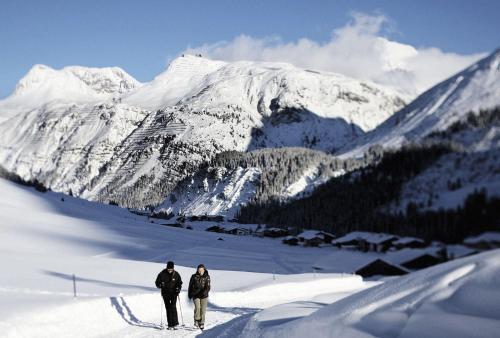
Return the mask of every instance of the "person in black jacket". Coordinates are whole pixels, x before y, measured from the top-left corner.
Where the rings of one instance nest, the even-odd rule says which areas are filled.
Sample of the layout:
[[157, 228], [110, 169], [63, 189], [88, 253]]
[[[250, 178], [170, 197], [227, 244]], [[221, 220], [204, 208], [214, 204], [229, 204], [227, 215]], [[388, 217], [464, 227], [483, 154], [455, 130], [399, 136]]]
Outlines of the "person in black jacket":
[[179, 294], [182, 286], [182, 282], [180, 274], [174, 270], [174, 264], [171, 260], [167, 264], [167, 268], [163, 270], [159, 273], [155, 282], [157, 288], [160, 288], [161, 290], [162, 297], [164, 301], [167, 315], [168, 329], [170, 330], [175, 328], [179, 324], [176, 306], [176, 301]]
[[191, 276], [189, 285], [188, 294], [189, 299], [193, 299], [195, 307], [194, 312], [194, 323], [202, 330], [204, 329], [205, 315], [208, 301], [208, 297], [210, 289], [210, 277], [204, 265], [200, 264], [197, 268], [197, 272]]

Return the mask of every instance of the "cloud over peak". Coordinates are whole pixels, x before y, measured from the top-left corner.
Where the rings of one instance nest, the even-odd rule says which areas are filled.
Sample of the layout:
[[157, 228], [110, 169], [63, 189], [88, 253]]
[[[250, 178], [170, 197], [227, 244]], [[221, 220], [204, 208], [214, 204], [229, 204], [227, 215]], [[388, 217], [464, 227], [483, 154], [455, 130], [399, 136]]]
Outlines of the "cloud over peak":
[[259, 38], [241, 34], [230, 41], [223, 41], [187, 49], [185, 53], [200, 53], [211, 58], [229, 61], [247, 60], [261, 61], [288, 62], [300, 67], [339, 73], [358, 79], [367, 80], [390, 86], [403, 93], [415, 96], [481, 58], [484, 54], [463, 55], [444, 52], [437, 48], [419, 48], [391, 40], [382, 34], [394, 28], [385, 15], [371, 15], [355, 12], [351, 14], [351, 20], [344, 26], [333, 30], [330, 39], [324, 43], [305, 38], [290, 42], [284, 42], [279, 36], [270, 36]]

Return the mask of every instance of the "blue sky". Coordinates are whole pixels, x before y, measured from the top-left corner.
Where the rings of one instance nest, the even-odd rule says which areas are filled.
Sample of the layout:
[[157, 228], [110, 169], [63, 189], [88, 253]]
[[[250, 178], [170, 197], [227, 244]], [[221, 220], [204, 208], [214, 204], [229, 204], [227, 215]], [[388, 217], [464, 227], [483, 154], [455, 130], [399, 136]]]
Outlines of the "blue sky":
[[43, 1], [1, 0], [0, 8], [0, 97], [4, 97], [11, 93], [17, 81], [35, 64], [40, 63], [59, 68], [69, 65], [98, 66], [120, 66], [140, 81], [148, 81], [165, 69], [169, 60], [188, 48], [225, 41], [231, 41], [242, 35], [260, 39], [272, 36], [285, 43], [304, 38], [321, 44], [329, 41], [334, 30], [344, 26], [351, 20], [353, 12], [385, 17], [384, 27], [375, 33], [393, 40], [419, 48], [436, 47], [444, 52], [465, 55], [492, 51], [500, 45], [499, 32], [500, 1], [490, 0], [464, 1], [460, 0], [416, 1], [256, 1], [113, 1], [83, 1], [61, 0]]

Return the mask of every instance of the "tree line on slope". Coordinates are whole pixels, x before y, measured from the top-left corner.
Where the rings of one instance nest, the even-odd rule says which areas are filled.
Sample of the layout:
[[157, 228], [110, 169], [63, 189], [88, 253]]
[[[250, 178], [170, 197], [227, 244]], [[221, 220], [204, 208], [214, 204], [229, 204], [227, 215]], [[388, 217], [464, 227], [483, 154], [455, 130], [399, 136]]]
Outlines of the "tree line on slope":
[[0, 165], [0, 178], [3, 178], [15, 183], [20, 184], [26, 186], [34, 187], [37, 191], [44, 192], [45, 192], [51, 189], [48, 189], [41, 183], [36, 179], [35, 179], [28, 181], [22, 178], [18, 175], [14, 173], [10, 172]]
[[206, 165], [211, 168], [224, 168], [228, 170], [234, 170], [239, 167], [244, 168], [258, 168], [261, 172], [260, 178], [257, 183], [255, 196], [253, 200], [259, 202], [265, 202], [273, 200], [285, 200], [288, 198], [282, 194], [290, 185], [296, 182], [310, 169], [316, 170], [315, 177], [328, 179], [337, 173], [342, 172], [348, 172], [372, 162], [377, 158], [376, 154], [372, 152], [366, 157], [358, 159], [341, 159], [320, 151], [296, 147], [287, 147], [285, 148], [271, 148], [261, 149], [250, 152], [244, 152], [230, 151], [221, 153], [216, 156], [210, 161]]
[[[431, 210], [410, 201], [405, 211], [393, 212], [384, 207], [391, 202], [398, 201], [401, 197], [402, 186], [446, 154], [453, 153], [460, 157], [467, 156], [467, 141], [462, 142], [463, 132], [473, 132], [479, 135], [500, 124], [500, 106], [475, 112], [471, 111], [461, 120], [454, 123], [444, 130], [434, 132], [419, 142], [408, 145], [399, 150], [385, 151], [379, 146], [372, 147], [366, 157], [371, 158], [355, 170], [341, 177], [332, 178], [329, 182], [319, 187], [308, 197], [293, 201], [267, 200], [269, 201], [254, 200], [241, 208], [237, 217], [241, 222], [268, 224], [274, 226], [323, 229], [341, 234], [356, 230], [379, 231], [411, 236], [416, 236], [431, 240], [441, 240], [447, 242], [459, 242], [466, 236], [475, 234], [488, 230], [500, 230], [500, 206], [498, 197], [489, 197], [484, 190], [476, 190], [469, 194], [462, 206], [445, 210]], [[448, 190], [459, 189], [462, 182], [450, 182]]]
[[466, 130], [491, 127], [492, 126], [498, 126], [500, 123], [500, 106], [489, 109], [482, 109], [477, 112], [471, 111], [467, 114], [465, 118], [455, 122], [448, 127], [444, 130], [436, 131], [431, 133], [428, 137], [437, 137], [448, 138], [452, 135], [460, 132]]
[[241, 207], [237, 216], [238, 220], [243, 223], [257, 223], [283, 227], [290, 226], [306, 229], [310, 228], [326, 230], [338, 234], [342, 234], [357, 230], [388, 232], [401, 235], [416, 236], [431, 240], [441, 240], [447, 242], [456, 242], [468, 235], [490, 229], [499, 229], [498, 223], [500, 206], [498, 198], [488, 198], [484, 191], [476, 191], [468, 197], [463, 207], [450, 210], [426, 211], [421, 213], [415, 205], [410, 203], [407, 211], [396, 214], [381, 211], [382, 207], [398, 198], [403, 184], [427, 168], [442, 156], [454, 150], [453, 146], [448, 143], [418, 144], [408, 145], [399, 150], [385, 153], [381, 161], [335, 178], [320, 186], [309, 197], [287, 202], [272, 200], [263, 202], [253, 201]]

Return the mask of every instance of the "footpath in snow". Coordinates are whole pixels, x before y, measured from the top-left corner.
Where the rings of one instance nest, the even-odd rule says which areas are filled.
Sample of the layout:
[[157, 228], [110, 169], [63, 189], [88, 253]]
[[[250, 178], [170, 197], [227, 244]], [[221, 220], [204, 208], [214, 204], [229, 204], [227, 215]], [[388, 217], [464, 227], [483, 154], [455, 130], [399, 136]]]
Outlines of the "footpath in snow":
[[[303, 316], [333, 300], [373, 285], [354, 275], [311, 273], [311, 266], [318, 257], [330, 252], [316, 248], [294, 248], [283, 245], [276, 240], [226, 235], [224, 242], [216, 239], [222, 235], [201, 231], [172, 228], [150, 223], [146, 218], [132, 214], [120, 208], [93, 203], [50, 192], [43, 194], [22, 186], [0, 179], [0, 189], [3, 193], [0, 197], [0, 268], [3, 272], [0, 276], [0, 331], [3, 337], [130, 337], [196, 336], [202, 333], [193, 329], [193, 307], [187, 298], [186, 291], [190, 275], [200, 260], [206, 264], [212, 278], [212, 289], [204, 336], [237, 336], [248, 320], [263, 309], [272, 309], [286, 303], [287, 318], [279, 318], [280, 322]], [[186, 328], [174, 332], [160, 330], [161, 312], [165, 323], [165, 313], [159, 291], [153, 286], [156, 275], [164, 268], [166, 259], [173, 259], [184, 281], [180, 304]], [[73, 294], [73, 275], [75, 275], [77, 298]]]
[[[282, 245], [277, 240], [216, 234], [204, 231], [179, 229], [151, 223], [145, 218], [116, 207], [97, 204], [73, 198], [50, 192], [44, 194], [0, 179], [0, 270], [0, 330], [2, 337], [310, 337], [497, 337], [500, 330], [500, 249], [453, 261], [382, 282], [368, 282], [352, 274], [312, 273], [311, 268], [315, 262], [336, 258], [329, 249], [293, 247]], [[165, 313], [159, 291], [153, 286], [156, 275], [164, 268], [166, 259], [173, 259], [184, 281], [179, 304], [186, 327], [176, 331], [161, 330], [161, 312], [165, 323]], [[185, 295], [189, 278], [198, 263], [205, 263], [212, 278], [212, 283], [205, 332], [193, 329], [193, 307]], [[75, 275], [77, 298], [73, 293], [73, 275]]]

